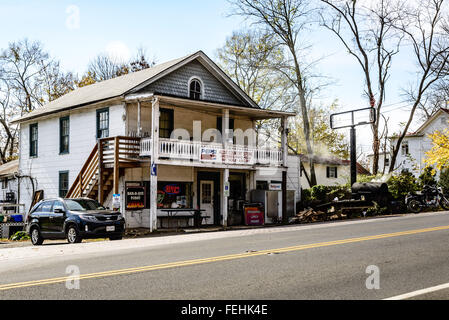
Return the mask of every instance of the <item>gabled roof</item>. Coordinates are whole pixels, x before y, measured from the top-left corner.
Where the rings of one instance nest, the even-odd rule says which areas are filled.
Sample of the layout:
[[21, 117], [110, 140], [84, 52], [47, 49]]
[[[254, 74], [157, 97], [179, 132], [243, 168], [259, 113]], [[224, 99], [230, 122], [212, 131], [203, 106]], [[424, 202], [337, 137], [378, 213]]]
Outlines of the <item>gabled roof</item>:
[[128, 94], [134, 93], [192, 61], [197, 60], [205, 67], [238, 98], [247, 105], [254, 108], [260, 108], [257, 104], [236, 84], [201, 50], [193, 54], [163, 63], [147, 69], [100, 82], [76, 89], [57, 99], [11, 122], [18, 123], [54, 113], [104, 101], [110, 99], [117, 98], [121, 98]]
[[[414, 132], [410, 132], [406, 133], [405, 138], [415, 138], [423, 137], [425, 134], [424, 129], [434, 121], [441, 115], [447, 113], [445, 114], [449, 114], [449, 109], [441, 108], [436, 112], [429, 118]], [[390, 136], [389, 139], [392, 140], [398, 139], [398, 136]]]
[[[313, 159], [316, 164], [337, 165], [346, 166], [350, 166], [351, 162], [350, 160], [341, 159], [337, 157], [333, 156], [320, 156], [314, 155]], [[360, 163], [356, 162], [357, 173], [365, 175], [370, 173], [367, 169], [363, 167]], [[300, 158], [302, 162], [308, 162], [309, 160], [309, 155], [305, 155], [301, 154]]]
[[424, 122], [421, 126], [413, 135], [422, 135], [423, 133], [422, 131], [430, 124], [441, 115], [447, 113], [445, 114], [449, 114], [449, 109], [441, 108], [436, 112], [428, 119]]

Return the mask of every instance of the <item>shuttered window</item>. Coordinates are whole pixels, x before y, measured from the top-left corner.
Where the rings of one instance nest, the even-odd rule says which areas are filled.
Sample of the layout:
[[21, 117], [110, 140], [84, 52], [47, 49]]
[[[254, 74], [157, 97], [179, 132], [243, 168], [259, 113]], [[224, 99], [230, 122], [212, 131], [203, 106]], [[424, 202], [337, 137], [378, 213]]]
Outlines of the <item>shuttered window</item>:
[[327, 178], [338, 178], [337, 167], [327, 167]]

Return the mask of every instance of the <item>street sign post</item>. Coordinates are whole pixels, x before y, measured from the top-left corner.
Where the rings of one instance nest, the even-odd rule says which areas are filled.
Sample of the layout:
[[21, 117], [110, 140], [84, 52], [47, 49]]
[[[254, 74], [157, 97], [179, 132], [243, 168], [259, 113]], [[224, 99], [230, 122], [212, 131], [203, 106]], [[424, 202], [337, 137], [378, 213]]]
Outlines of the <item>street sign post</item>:
[[372, 108], [366, 108], [347, 111], [337, 113], [330, 115], [330, 125], [332, 129], [337, 130], [337, 129], [350, 128], [350, 147], [351, 169], [351, 187], [357, 180], [357, 173], [356, 150], [356, 131], [355, 127], [363, 125], [371, 124], [375, 123], [376, 119], [376, 109], [371, 107]]

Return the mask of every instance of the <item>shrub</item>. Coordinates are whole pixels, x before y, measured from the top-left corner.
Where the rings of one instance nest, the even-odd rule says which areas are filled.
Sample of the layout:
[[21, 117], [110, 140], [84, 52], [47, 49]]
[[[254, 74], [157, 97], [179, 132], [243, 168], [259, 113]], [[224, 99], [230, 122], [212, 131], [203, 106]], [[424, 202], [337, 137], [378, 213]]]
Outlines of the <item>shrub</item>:
[[378, 177], [375, 175], [357, 175], [357, 182], [362, 183], [370, 182], [376, 178]]
[[419, 190], [419, 186], [413, 174], [407, 171], [404, 171], [400, 174], [391, 176], [387, 183], [390, 191], [395, 199], [400, 200], [405, 200], [405, 196], [410, 192], [413, 192]]
[[19, 231], [14, 234], [14, 235], [10, 237], [10, 240], [14, 241], [29, 240], [30, 238], [26, 232], [24, 231]]
[[423, 172], [419, 177], [419, 179], [421, 187], [425, 185], [428, 185], [432, 186], [437, 185], [437, 182], [435, 178], [436, 174], [436, 173], [433, 167], [429, 166], [428, 166], [424, 168]]
[[446, 167], [441, 170], [438, 184], [443, 190], [444, 194], [448, 194], [449, 192], [449, 167]]

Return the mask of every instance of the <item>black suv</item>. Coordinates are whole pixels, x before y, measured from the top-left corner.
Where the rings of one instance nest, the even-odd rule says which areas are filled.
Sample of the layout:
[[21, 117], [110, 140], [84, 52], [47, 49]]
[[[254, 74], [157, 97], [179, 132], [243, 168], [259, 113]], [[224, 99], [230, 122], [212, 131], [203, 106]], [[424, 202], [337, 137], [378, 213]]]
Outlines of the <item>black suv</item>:
[[56, 198], [41, 201], [34, 206], [26, 218], [26, 229], [31, 238], [33, 245], [41, 245], [45, 239], [60, 239], [67, 238], [69, 243], [77, 243], [81, 242], [83, 238], [108, 238], [111, 240], [118, 240], [122, 239], [125, 228], [125, 221], [119, 212], [107, 210], [107, 209], [94, 200], [86, 198], [69, 199]]

